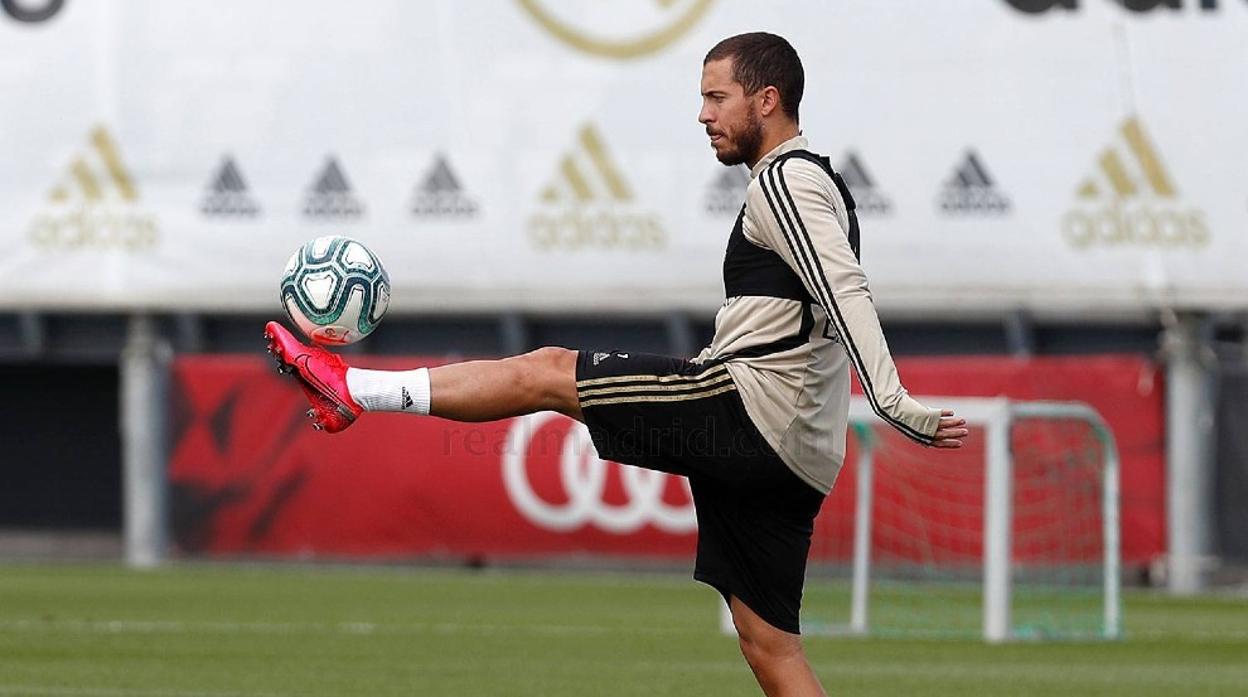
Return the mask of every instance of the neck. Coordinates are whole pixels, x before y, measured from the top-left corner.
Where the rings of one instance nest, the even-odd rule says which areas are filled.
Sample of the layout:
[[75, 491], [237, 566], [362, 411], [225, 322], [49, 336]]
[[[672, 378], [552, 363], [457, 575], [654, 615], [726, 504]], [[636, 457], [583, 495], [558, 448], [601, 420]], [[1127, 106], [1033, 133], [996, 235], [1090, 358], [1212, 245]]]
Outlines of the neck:
[[745, 164], [751, 170], [761, 158], [786, 141], [801, 134], [797, 123], [788, 120], [785, 124], [780, 124], [773, 128], [764, 128], [764, 137], [757, 154]]

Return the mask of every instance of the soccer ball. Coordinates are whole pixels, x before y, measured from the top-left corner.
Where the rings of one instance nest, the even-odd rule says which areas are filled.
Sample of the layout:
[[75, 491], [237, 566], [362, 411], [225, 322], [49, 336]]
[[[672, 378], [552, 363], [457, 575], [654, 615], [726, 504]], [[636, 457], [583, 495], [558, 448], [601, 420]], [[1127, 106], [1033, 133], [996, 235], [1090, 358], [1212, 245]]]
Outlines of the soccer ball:
[[293, 323], [315, 343], [340, 345], [357, 342], [372, 333], [389, 307], [390, 281], [377, 256], [357, 240], [340, 236], [325, 236], [306, 242], [289, 258], [279, 285], [281, 301]]

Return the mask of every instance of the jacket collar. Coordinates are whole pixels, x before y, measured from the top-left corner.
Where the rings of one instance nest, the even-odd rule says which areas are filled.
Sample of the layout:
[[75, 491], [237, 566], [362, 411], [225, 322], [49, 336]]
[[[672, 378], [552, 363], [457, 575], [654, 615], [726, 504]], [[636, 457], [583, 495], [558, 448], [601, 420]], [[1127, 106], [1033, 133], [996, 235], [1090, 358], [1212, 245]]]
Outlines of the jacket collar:
[[751, 179], [755, 178], [769, 165], [779, 156], [789, 151], [804, 149], [808, 148], [808, 140], [800, 134], [785, 141], [766, 154], [755, 164], [750, 173]]

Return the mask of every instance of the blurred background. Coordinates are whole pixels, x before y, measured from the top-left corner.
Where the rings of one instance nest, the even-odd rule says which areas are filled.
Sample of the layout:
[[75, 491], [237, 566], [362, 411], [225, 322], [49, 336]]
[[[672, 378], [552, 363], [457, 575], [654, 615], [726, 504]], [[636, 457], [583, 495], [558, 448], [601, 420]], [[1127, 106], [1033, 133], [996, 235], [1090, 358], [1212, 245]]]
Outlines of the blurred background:
[[[155, 0], [3, 0], [0, 27], [0, 439], [7, 457], [0, 494], [0, 559], [117, 559], [142, 568], [178, 560], [291, 560], [686, 569], [694, 546], [692, 510], [679, 481], [647, 479], [595, 460], [569, 464], [564, 451], [580, 432], [548, 417], [476, 426], [392, 416], [370, 417], [337, 438], [311, 432], [300, 394], [263, 359], [262, 323], [283, 317], [276, 286], [287, 257], [308, 238], [335, 233], [361, 239], [385, 262], [394, 287], [389, 315], [374, 335], [347, 350], [360, 363], [394, 368], [512, 354], [545, 345], [692, 355], [708, 342], [723, 294], [719, 266], [749, 175], [717, 164], [697, 119], [701, 58], [717, 40], [742, 31], [773, 30], [796, 46], [807, 71], [800, 123], [814, 150], [829, 155], [854, 192], [862, 225], [863, 264], [903, 379], [913, 395], [1084, 402], [1106, 420], [1121, 456], [1121, 580], [1185, 594], [1243, 585], [1248, 557], [1248, 274], [1247, 3], [1242, 0], [1016, 0], [777, 2], [722, 0], [419, 2], [159, 2]], [[832, 567], [850, 564], [855, 474], [849, 463], [822, 522], [814, 559]], [[980, 529], [983, 506], [970, 478], [970, 513], [934, 512], [924, 525]], [[1041, 433], [1034, 461], [1070, 461], [1070, 439]], [[923, 467], [929, 454], [899, 445], [901, 461]], [[963, 461], [979, 468], [988, 457], [979, 445]], [[962, 557], [978, 563], [981, 540], [971, 540]], [[1050, 502], [1047, 519], [1067, 515]]]

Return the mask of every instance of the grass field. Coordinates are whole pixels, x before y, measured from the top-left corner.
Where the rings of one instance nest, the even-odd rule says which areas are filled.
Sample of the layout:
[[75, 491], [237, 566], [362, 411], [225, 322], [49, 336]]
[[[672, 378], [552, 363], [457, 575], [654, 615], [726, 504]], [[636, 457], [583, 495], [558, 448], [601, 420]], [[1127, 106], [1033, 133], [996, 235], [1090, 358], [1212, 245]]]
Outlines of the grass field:
[[[474, 695], [750, 695], [759, 693], [732, 640], [718, 634], [714, 592], [682, 576], [488, 571], [279, 567], [190, 566], [143, 573], [112, 567], [0, 565], [0, 695], [135, 697]], [[1248, 695], [1248, 599], [1175, 600], [1152, 594], [1126, 594], [1126, 642], [987, 646], [977, 641], [811, 638], [807, 649], [830, 693], [842, 695], [1131, 695]], [[820, 602], [817, 590], [806, 601]]]

